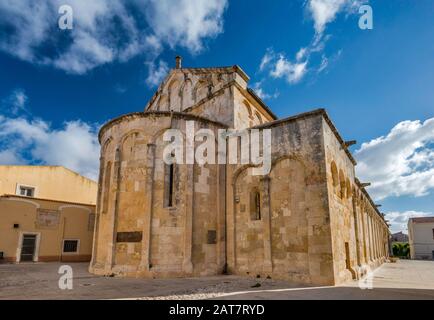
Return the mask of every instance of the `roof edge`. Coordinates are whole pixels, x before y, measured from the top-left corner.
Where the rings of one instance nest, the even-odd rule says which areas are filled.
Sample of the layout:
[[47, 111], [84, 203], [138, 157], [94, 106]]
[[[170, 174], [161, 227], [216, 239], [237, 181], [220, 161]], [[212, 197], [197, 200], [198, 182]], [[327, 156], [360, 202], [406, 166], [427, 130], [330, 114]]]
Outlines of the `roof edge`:
[[131, 117], [142, 117], [144, 118], [150, 116], [169, 116], [196, 120], [214, 124], [222, 127], [227, 129], [227, 125], [220, 122], [209, 119], [204, 117], [189, 113], [182, 112], [168, 111], [145, 111], [143, 112], [135, 112], [122, 115], [111, 120], [104, 124], [100, 129], [98, 135], [98, 140], [101, 144], [101, 137], [104, 131], [108, 129], [111, 126], [122, 121], [123, 119]]

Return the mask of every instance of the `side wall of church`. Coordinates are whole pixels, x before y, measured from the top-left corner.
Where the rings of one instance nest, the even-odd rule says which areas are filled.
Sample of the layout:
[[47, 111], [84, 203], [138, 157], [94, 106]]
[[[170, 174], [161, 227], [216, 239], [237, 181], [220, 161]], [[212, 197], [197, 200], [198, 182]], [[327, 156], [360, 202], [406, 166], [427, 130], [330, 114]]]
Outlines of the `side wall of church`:
[[[322, 115], [300, 118], [263, 127], [272, 129], [272, 171], [266, 176], [252, 176], [252, 166], [229, 166], [228, 171], [227, 191], [228, 207], [228, 264], [230, 272], [242, 275], [282, 278], [301, 283], [316, 284], [334, 284], [333, 259], [330, 224], [328, 210], [326, 171], [323, 140]], [[258, 205], [261, 211], [258, 215]]]
[[[380, 246], [385, 249], [384, 240], [387, 244], [387, 226], [375, 211], [373, 206], [361, 191], [356, 182], [354, 165], [346, 153], [343, 145], [337, 138], [329, 124], [324, 119], [324, 136], [328, 183], [328, 201], [330, 205], [330, 220], [332, 237], [334, 269], [336, 284], [343, 283], [352, 279], [358, 279], [371, 269], [382, 263], [387, 255], [387, 250], [380, 250], [376, 256], [371, 259], [365, 254], [370, 252], [371, 248]], [[370, 231], [371, 227], [367, 224], [372, 217], [374, 229], [372, 233]]]

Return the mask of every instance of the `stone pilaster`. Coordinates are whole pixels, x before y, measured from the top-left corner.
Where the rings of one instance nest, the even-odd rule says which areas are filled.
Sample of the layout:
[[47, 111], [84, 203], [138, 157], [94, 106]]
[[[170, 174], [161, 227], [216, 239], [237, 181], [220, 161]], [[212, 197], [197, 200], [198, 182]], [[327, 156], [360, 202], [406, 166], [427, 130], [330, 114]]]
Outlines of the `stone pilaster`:
[[147, 147], [146, 172], [146, 176], [145, 191], [144, 195], [146, 198], [146, 206], [144, 214], [144, 221], [143, 226], [141, 260], [139, 266], [139, 271], [149, 271], [150, 267], [151, 234], [152, 226], [153, 199], [153, 187], [155, 164], [155, 154], [156, 144], [148, 144]]
[[271, 221], [270, 196], [269, 192], [270, 186], [270, 179], [267, 175], [261, 179], [261, 195], [262, 199], [261, 204], [261, 213], [263, 222], [264, 238], [264, 261], [263, 270], [266, 272], [272, 272], [273, 270], [272, 262], [271, 239]]

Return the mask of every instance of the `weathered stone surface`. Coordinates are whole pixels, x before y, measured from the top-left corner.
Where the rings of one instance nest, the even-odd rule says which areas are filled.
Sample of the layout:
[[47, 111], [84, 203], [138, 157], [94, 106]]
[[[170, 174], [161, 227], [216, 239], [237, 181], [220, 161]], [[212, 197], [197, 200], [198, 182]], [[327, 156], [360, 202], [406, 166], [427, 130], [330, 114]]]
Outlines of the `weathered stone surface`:
[[[354, 171], [355, 162], [324, 110], [318, 110], [280, 120], [247, 88], [248, 77], [237, 66], [228, 68], [176, 69], [171, 71], [147, 106], [145, 112], [126, 115], [107, 123], [100, 131], [101, 153], [101, 171], [94, 251], [90, 271], [100, 274], [120, 274], [145, 277], [200, 276], [220, 274], [226, 271], [234, 274], [277, 278], [310, 284], [338, 284], [353, 278], [358, 278], [370, 269], [382, 263], [387, 256], [388, 227], [367, 194], [357, 180]], [[195, 120], [196, 131], [202, 128], [211, 129], [217, 138], [218, 129], [230, 128], [239, 129], [252, 128], [271, 129], [272, 143], [271, 147], [272, 163], [271, 171], [265, 176], [252, 175], [253, 166], [244, 164], [176, 164], [172, 169], [163, 162], [163, 135], [166, 129], [179, 129], [185, 137], [187, 121]], [[141, 243], [116, 243], [116, 234], [120, 232], [139, 232], [143, 235]], [[168, 204], [168, 170], [173, 170], [171, 204]]]

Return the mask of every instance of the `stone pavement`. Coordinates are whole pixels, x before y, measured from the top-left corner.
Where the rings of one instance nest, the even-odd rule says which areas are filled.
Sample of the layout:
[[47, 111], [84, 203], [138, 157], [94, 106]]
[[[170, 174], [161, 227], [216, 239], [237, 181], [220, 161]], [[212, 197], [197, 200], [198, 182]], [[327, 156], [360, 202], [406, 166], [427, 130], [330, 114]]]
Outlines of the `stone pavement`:
[[11, 264], [0, 264], [0, 299], [434, 299], [434, 261], [410, 261], [402, 260], [395, 263], [387, 263], [375, 271], [372, 277], [372, 281], [364, 281], [361, 286], [374, 288], [361, 290], [358, 282], [353, 282], [337, 287], [313, 287], [299, 286], [287, 282], [267, 279], [246, 278], [235, 276], [219, 276], [199, 278], [177, 279], [155, 279], [113, 278], [96, 276], [87, 272], [87, 263], [74, 263], [70, 264], [74, 272], [73, 290], [59, 290], [58, 283], [60, 276], [57, 272], [61, 263]]

